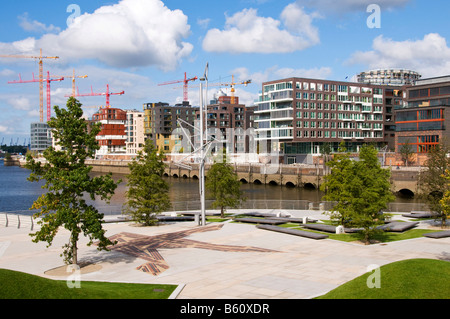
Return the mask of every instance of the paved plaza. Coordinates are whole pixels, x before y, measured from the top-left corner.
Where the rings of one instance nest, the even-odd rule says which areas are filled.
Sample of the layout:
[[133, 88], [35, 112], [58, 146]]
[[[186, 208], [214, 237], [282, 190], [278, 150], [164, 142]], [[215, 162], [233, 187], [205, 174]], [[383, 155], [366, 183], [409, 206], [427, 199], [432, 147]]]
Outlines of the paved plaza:
[[[79, 262], [95, 264], [81, 273], [81, 280], [165, 284], [180, 285], [172, 297], [182, 299], [307, 299], [323, 294], [367, 272], [372, 265], [380, 266], [396, 261], [414, 258], [426, 258], [450, 260], [450, 238], [434, 239], [425, 237], [382, 244], [365, 245], [326, 239], [316, 240], [258, 229], [255, 225], [234, 223], [209, 223], [205, 226], [199, 226], [192, 222], [174, 222], [155, 227], [139, 227], [129, 222], [111, 222], [104, 225], [108, 236], [119, 242], [110, 252], [98, 251], [95, 246], [86, 247], [86, 238], [81, 239], [79, 245]], [[51, 247], [47, 248], [45, 243], [33, 243], [29, 234], [31, 228], [24, 225], [20, 228], [0, 225], [0, 267], [28, 273], [48, 278], [63, 280], [69, 276], [52, 271], [62, 267], [61, 248], [68, 240], [68, 232], [63, 230], [57, 235]], [[294, 217], [324, 218], [316, 211], [294, 211]], [[429, 227], [422, 221], [419, 227]]]

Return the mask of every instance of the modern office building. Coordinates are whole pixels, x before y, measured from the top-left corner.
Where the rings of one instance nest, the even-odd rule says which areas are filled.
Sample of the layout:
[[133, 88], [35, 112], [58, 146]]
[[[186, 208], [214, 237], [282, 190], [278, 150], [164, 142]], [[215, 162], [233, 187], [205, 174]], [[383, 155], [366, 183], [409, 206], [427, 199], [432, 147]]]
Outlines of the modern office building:
[[51, 131], [47, 123], [39, 122], [33, 122], [30, 126], [30, 150], [33, 151], [42, 152], [49, 147], [52, 146], [52, 142]]
[[256, 107], [255, 112], [257, 127], [257, 141], [262, 142], [267, 142], [267, 149], [272, 150], [276, 148], [284, 153], [284, 163], [305, 163], [311, 155], [321, 154], [321, 148], [325, 143], [329, 143], [333, 151], [337, 151], [340, 143], [344, 141], [348, 151], [357, 152], [364, 143], [373, 143], [380, 149], [387, 145], [385, 138], [385, 124], [390, 122], [393, 118], [386, 118], [386, 102], [391, 101], [389, 107], [393, 107], [395, 103], [401, 103], [396, 100], [398, 93], [387, 91], [388, 87], [361, 83], [342, 82], [316, 79], [294, 78], [287, 78], [263, 83], [259, 101]]
[[101, 122], [101, 130], [96, 138], [101, 148], [97, 151], [96, 156], [117, 155], [126, 155], [126, 144], [127, 136], [125, 132], [125, 127], [127, 119], [127, 115], [126, 111], [115, 108], [101, 108], [92, 118], [92, 122]]
[[409, 85], [413, 84], [421, 78], [421, 76], [418, 72], [410, 70], [400, 69], [377, 69], [359, 73], [357, 76], [357, 82], [361, 83], [370, 84], [389, 86], [398, 86]]
[[[183, 104], [178, 104], [174, 106], [170, 106], [169, 103], [157, 102], [159, 103], [146, 103], [143, 105], [144, 115], [144, 132], [146, 139], [151, 139], [155, 146], [167, 153], [180, 151], [179, 139], [173, 138], [172, 134], [178, 127], [178, 119], [187, 123], [193, 126], [196, 118], [196, 111], [199, 107], [191, 107], [188, 102], [183, 102]], [[194, 130], [188, 126], [183, 126], [189, 131], [192, 137], [194, 134]], [[184, 152], [188, 150], [180, 150]]]
[[401, 107], [397, 107], [396, 114], [396, 151], [398, 152], [404, 144], [410, 144], [415, 153], [427, 153], [431, 147], [438, 144], [444, 137], [446, 141], [450, 141], [450, 133], [446, 129], [450, 124], [450, 76], [444, 76], [416, 81], [415, 85], [405, 87], [406, 101]]

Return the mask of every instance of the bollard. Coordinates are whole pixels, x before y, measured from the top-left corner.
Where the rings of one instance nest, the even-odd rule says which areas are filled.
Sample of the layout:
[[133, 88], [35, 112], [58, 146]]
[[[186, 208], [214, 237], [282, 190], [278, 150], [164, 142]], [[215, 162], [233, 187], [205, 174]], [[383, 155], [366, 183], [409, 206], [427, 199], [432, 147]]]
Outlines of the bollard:
[[197, 225], [200, 225], [200, 221], [199, 214], [194, 214], [194, 220]]
[[340, 226], [337, 226], [336, 229], [336, 234], [343, 234], [344, 232], [344, 228], [341, 224]]

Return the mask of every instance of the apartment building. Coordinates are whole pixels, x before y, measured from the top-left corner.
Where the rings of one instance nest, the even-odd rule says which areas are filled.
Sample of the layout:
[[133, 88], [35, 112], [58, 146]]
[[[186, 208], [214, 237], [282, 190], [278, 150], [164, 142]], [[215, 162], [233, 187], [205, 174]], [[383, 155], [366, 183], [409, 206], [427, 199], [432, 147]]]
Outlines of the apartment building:
[[144, 123], [144, 112], [136, 110], [127, 110], [126, 118], [127, 116], [125, 131], [127, 137], [126, 144], [126, 153], [134, 157], [143, 148], [145, 144]]
[[[181, 120], [193, 126], [196, 118], [196, 111], [199, 108], [190, 106], [188, 102], [184, 102], [171, 107], [168, 103], [159, 102], [157, 103], [146, 103], [143, 105], [144, 115], [144, 132], [146, 139], [151, 139], [155, 146], [167, 153], [172, 152], [179, 152], [181, 147], [179, 139], [174, 139], [172, 136], [172, 132], [178, 128], [178, 120]], [[193, 137], [194, 134], [194, 130], [188, 126], [186, 128]]]
[[126, 144], [127, 136], [125, 132], [125, 126], [127, 119], [127, 113], [123, 110], [115, 108], [102, 108], [97, 113], [92, 116], [92, 122], [101, 123], [101, 130], [96, 138], [101, 148], [97, 151], [96, 156], [98, 157], [110, 155], [126, 155]]
[[443, 138], [447, 141], [450, 141], [450, 133], [446, 130], [450, 123], [450, 76], [443, 76], [416, 81], [415, 85], [405, 87], [406, 103], [396, 108], [396, 151], [398, 152], [404, 144], [410, 144], [415, 153], [427, 153], [430, 148], [438, 144]]
[[388, 96], [388, 91], [394, 95], [394, 90], [385, 86], [315, 79], [297, 78], [287, 78], [263, 83], [259, 101], [256, 106], [255, 112], [257, 127], [257, 139], [260, 143], [265, 141], [269, 150], [276, 148], [284, 153], [284, 163], [304, 163], [310, 155], [319, 154], [324, 143], [329, 143], [333, 150], [336, 151], [343, 140], [348, 151], [357, 152], [364, 143], [373, 143], [380, 149], [387, 145], [385, 138], [385, 124], [393, 119], [386, 117], [386, 101], [394, 102], [394, 96]]

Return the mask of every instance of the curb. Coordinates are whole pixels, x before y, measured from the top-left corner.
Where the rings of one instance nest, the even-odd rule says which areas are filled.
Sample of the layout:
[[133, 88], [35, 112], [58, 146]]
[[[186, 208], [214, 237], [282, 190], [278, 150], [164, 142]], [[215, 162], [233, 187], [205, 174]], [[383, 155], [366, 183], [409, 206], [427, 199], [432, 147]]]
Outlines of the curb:
[[168, 298], [169, 300], [172, 299], [177, 299], [178, 295], [179, 295], [186, 285], [187, 284], [179, 284], [177, 287]]

